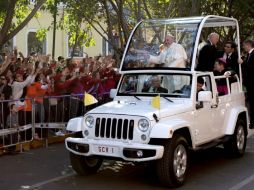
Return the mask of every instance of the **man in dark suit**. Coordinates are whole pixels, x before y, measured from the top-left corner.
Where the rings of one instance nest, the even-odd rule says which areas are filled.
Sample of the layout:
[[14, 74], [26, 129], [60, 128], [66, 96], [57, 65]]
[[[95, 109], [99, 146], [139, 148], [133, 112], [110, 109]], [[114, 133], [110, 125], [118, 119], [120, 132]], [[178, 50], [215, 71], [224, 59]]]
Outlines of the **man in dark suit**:
[[219, 35], [216, 33], [212, 33], [210, 34], [209, 34], [207, 43], [202, 47], [199, 53], [198, 62], [197, 67], [196, 65], [196, 70], [199, 71], [213, 71], [216, 58], [218, 57], [217, 52], [217, 48], [216, 46], [219, 41]]
[[226, 64], [225, 66], [226, 70], [231, 70], [235, 71], [238, 75], [239, 77], [239, 69], [238, 56], [236, 48], [237, 46], [235, 42], [231, 41], [227, 41], [224, 46], [224, 51], [221, 51], [219, 54], [219, 58], [222, 58], [226, 60]]
[[151, 85], [150, 87], [146, 87], [142, 89], [142, 92], [146, 92], [157, 93], [168, 93], [168, 90], [165, 88], [161, 87], [161, 82], [159, 77], [157, 76], [153, 76], [151, 81]]
[[249, 104], [250, 112], [250, 128], [254, 128], [254, 41], [252, 40], [246, 40], [245, 42], [244, 40], [243, 46], [244, 50], [248, 53], [246, 58], [244, 62], [243, 63], [243, 67], [245, 72], [244, 85], [246, 86], [247, 92], [247, 96]]

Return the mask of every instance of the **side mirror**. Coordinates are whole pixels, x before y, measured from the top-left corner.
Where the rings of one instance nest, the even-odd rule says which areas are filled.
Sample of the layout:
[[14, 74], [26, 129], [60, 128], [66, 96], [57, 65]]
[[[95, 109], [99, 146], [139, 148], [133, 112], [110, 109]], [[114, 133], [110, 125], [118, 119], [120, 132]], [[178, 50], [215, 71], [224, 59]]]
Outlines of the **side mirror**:
[[111, 89], [110, 92], [110, 98], [114, 99], [117, 93], [117, 89]]
[[212, 100], [212, 92], [210, 91], [200, 91], [198, 94], [198, 101], [201, 102], [211, 102]]

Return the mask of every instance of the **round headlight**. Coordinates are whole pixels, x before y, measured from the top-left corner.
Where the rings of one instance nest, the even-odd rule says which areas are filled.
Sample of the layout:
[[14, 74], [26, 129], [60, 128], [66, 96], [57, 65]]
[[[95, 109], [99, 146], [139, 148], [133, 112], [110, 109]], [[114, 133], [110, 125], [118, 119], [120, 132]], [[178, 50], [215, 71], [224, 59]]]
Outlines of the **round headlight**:
[[138, 123], [138, 127], [140, 131], [145, 132], [149, 129], [149, 122], [145, 119], [140, 119]]
[[94, 118], [91, 116], [87, 116], [85, 120], [85, 123], [87, 127], [92, 128], [94, 123]]

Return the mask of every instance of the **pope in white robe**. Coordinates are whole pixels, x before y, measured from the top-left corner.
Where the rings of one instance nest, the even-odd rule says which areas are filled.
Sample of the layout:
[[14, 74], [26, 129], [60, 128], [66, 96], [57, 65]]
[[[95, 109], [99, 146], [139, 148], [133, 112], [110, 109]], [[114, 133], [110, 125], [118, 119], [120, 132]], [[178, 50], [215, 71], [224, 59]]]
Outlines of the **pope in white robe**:
[[178, 44], [174, 42], [174, 36], [170, 35], [172, 34], [167, 34], [169, 35], [166, 35], [164, 43], [164, 48], [160, 54], [161, 55], [156, 56], [150, 55], [150, 57], [148, 61], [149, 63], [158, 64], [163, 64], [163, 67], [172, 67], [185, 68], [186, 66], [187, 55], [185, 50], [182, 45]]

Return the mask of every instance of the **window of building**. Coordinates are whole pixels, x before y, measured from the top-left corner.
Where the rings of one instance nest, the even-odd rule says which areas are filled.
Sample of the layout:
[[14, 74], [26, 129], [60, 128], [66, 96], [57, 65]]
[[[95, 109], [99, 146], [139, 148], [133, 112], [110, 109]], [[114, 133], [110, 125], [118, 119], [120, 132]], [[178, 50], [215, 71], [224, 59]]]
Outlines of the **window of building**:
[[4, 52], [8, 52], [11, 53], [14, 49], [14, 39], [13, 38], [11, 39], [3, 45], [3, 48]]
[[[84, 49], [82, 45], [77, 45], [73, 50], [74, 45], [71, 45], [69, 41], [69, 38], [68, 40], [68, 57], [82, 57], [84, 56]], [[73, 56], [72, 55], [73, 53]]]
[[108, 43], [103, 37], [102, 42], [102, 54], [104, 55], [108, 55]]
[[40, 54], [44, 54], [45, 56], [46, 52], [46, 39], [42, 40], [44, 41], [39, 41], [36, 37], [36, 32], [31, 31], [31, 32], [28, 33], [27, 42], [27, 51], [28, 55], [32, 53], [33, 52]]

